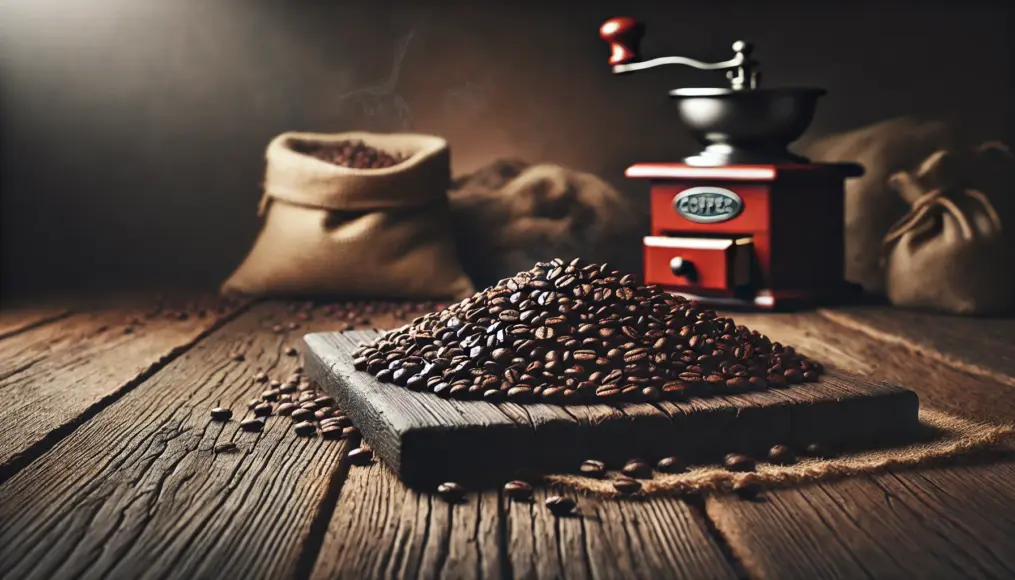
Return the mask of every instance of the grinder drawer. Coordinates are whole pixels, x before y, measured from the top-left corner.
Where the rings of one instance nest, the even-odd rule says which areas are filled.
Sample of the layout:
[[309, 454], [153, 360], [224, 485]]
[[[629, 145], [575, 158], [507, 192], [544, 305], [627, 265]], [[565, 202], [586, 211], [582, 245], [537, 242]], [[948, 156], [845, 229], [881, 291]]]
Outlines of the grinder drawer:
[[651, 236], [643, 239], [644, 251], [645, 283], [676, 287], [689, 287], [714, 290], [731, 290], [750, 284], [751, 262], [753, 249], [751, 237], [735, 238], [710, 238]]

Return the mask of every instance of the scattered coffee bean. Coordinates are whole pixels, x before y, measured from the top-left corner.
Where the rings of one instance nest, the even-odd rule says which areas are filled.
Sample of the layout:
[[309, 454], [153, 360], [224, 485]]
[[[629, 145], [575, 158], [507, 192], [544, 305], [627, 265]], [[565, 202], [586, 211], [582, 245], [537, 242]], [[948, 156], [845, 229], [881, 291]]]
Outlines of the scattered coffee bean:
[[297, 423], [292, 427], [295, 433], [300, 436], [307, 436], [312, 435], [316, 433], [316, 428], [314, 424], [308, 421], [305, 421]]
[[773, 463], [780, 464], [791, 464], [796, 461], [796, 457], [791, 448], [785, 445], [775, 445], [769, 450], [768, 455], [769, 460]]
[[294, 404], [290, 402], [283, 402], [277, 407], [276, 412], [278, 415], [287, 416], [291, 415], [298, 407]]
[[679, 473], [684, 470], [684, 466], [678, 457], [665, 457], [657, 462], [656, 468], [658, 472], [671, 474], [674, 473]]
[[373, 374], [380, 381], [456, 399], [482, 399], [491, 402], [576, 404], [598, 401], [652, 401], [765, 389], [817, 378], [821, 367], [792, 350], [703, 306], [652, 286], [639, 286], [632, 277], [603, 265], [557, 260], [540, 263], [458, 303], [420, 316], [403, 328], [382, 334], [376, 341], [358, 347], [354, 355], [356, 369]]
[[730, 453], [725, 456], [724, 461], [724, 465], [727, 470], [735, 472], [747, 472], [754, 471], [755, 467], [755, 461], [749, 457], [745, 455], [737, 453]]
[[343, 427], [342, 438], [352, 438], [358, 436], [360, 432], [358, 428], [354, 426]]
[[806, 455], [816, 458], [828, 458], [832, 457], [832, 452], [828, 447], [820, 443], [815, 442], [806, 446], [805, 451]]
[[312, 420], [314, 417], [314, 411], [307, 409], [298, 408], [290, 413], [291, 418], [296, 422], [300, 422]]
[[268, 416], [272, 413], [273, 409], [272, 405], [269, 403], [262, 403], [253, 408], [253, 412], [255, 416], [259, 417], [263, 417]]
[[606, 467], [603, 462], [596, 460], [585, 460], [579, 468], [579, 472], [586, 477], [601, 478], [605, 476], [606, 471]]
[[253, 376], [253, 380], [258, 383], [264, 383], [268, 381], [268, 377], [266, 373], [262, 372], [258, 372]]
[[503, 489], [508, 496], [517, 500], [527, 500], [531, 498], [533, 491], [532, 485], [524, 481], [516, 480], [505, 484]]
[[224, 442], [215, 445], [213, 449], [214, 453], [225, 453], [234, 451], [238, 450], [238, 446], [232, 442]]
[[259, 398], [255, 398], [257, 399], [251, 399], [247, 404], [248, 409], [253, 409], [257, 406], [263, 403], [263, 400]]
[[334, 405], [335, 401], [332, 397], [324, 395], [326, 396], [320, 396], [314, 399], [314, 402], [318, 405], [322, 407], [329, 407]]
[[292, 347], [289, 347], [285, 349], [284, 354], [287, 356], [296, 356], [299, 354], [296, 348]]
[[236, 362], [241, 362], [245, 361], [245, 355], [242, 353], [237, 353], [232, 356], [232, 360]]
[[240, 426], [242, 430], [253, 432], [258, 432], [263, 430], [265, 423], [261, 420], [252, 418], [240, 422]]
[[266, 401], [277, 401], [280, 394], [280, 391], [277, 389], [269, 389], [261, 392], [261, 398]]
[[464, 497], [465, 489], [460, 485], [454, 482], [447, 482], [440, 484], [437, 488], [437, 493], [447, 501], [454, 502], [460, 501]]
[[571, 514], [576, 506], [576, 502], [573, 498], [558, 496], [553, 496], [545, 499], [545, 504], [554, 515], [559, 517]]
[[326, 419], [330, 417], [333, 412], [331, 408], [326, 408], [319, 409], [314, 412], [314, 416], [318, 421]]
[[335, 425], [322, 425], [321, 430], [322, 437], [326, 439], [341, 439], [343, 435], [343, 428], [339, 426]]
[[620, 493], [626, 495], [632, 494], [637, 492], [641, 489], [642, 485], [641, 483], [634, 479], [626, 477], [623, 477], [613, 480], [612, 484], [615, 490]]
[[369, 464], [373, 457], [372, 449], [360, 447], [352, 450], [348, 454], [348, 458], [353, 465], [361, 466]]
[[733, 483], [733, 490], [740, 498], [748, 501], [756, 499], [761, 490], [761, 486], [757, 482], [741, 480]]
[[217, 407], [211, 410], [210, 414], [212, 419], [216, 421], [227, 421], [232, 418], [233, 414], [231, 410], [227, 408]]
[[629, 477], [643, 479], [652, 478], [651, 468], [648, 463], [640, 460], [629, 460], [624, 466], [621, 471], [625, 475]]

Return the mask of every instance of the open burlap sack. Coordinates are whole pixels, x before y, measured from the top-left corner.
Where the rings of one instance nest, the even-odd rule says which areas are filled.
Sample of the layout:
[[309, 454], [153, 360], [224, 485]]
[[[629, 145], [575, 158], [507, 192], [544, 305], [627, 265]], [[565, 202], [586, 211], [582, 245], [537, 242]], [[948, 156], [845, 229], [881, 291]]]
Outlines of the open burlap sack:
[[[1015, 179], [1006, 183], [995, 178], [1004, 173], [1005, 164], [1015, 175], [1015, 157], [1000, 143], [987, 143], [969, 155], [942, 150], [930, 156], [915, 173], [904, 171], [891, 176], [890, 184], [912, 209], [897, 222], [884, 238], [887, 295], [894, 305], [968, 315], [1006, 314], [1015, 310], [1015, 237], [1008, 232], [1015, 224], [1015, 215], [998, 211], [1011, 212], [1010, 204], [995, 206], [994, 200], [1015, 198]], [[994, 187], [1000, 190], [990, 191], [985, 187]]]
[[[264, 217], [264, 225], [249, 255], [221, 288], [224, 293], [251, 295], [360, 296], [395, 298], [462, 298], [475, 292], [471, 282], [462, 269], [452, 233], [447, 195], [451, 172], [447, 141], [437, 137], [414, 134], [379, 134], [360, 132], [321, 134], [289, 132], [276, 137], [268, 146], [266, 177], [259, 215]], [[308, 143], [325, 144], [353, 140], [404, 158], [403, 162], [383, 169], [354, 169], [333, 164], [303, 153]]]
[[825, 136], [800, 143], [800, 151], [814, 162], [857, 162], [865, 167], [864, 176], [846, 180], [844, 217], [845, 223], [845, 276], [847, 280], [861, 285], [867, 293], [880, 294], [885, 290], [884, 272], [880, 257], [882, 241], [892, 224], [906, 212], [908, 207], [888, 185], [889, 177], [896, 172], [915, 169], [927, 156], [938, 150], [955, 147], [960, 138], [954, 130], [942, 123], [920, 121], [908, 118], [894, 118], [847, 132]]
[[449, 192], [460, 251], [466, 270], [478, 286], [485, 286], [529, 268], [534, 263], [559, 257], [566, 260], [577, 257], [597, 262], [607, 262], [624, 270], [637, 272], [641, 266], [641, 231], [646, 227], [647, 217], [640, 214], [631, 202], [609, 184], [595, 175], [552, 164], [532, 164], [511, 158], [494, 162], [471, 174], [458, 178]]

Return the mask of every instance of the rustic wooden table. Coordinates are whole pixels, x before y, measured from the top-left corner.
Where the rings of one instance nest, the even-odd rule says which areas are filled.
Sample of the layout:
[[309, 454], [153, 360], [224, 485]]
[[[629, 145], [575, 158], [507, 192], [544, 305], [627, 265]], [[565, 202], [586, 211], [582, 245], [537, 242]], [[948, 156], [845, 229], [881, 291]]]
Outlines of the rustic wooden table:
[[[218, 404], [240, 410], [261, 388], [250, 380], [259, 369], [284, 378], [302, 358], [284, 354], [305, 332], [346, 328], [346, 314], [319, 306], [304, 316], [281, 303], [180, 307], [120, 304], [115, 307], [40, 307], [3, 310], [0, 320], [0, 578], [369, 578], [384, 577], [807, 578], [1015, 578], [1015, 464], [1003, 454], [974, 462], [885, 473], [789, 489], [767, 490], [756, 503], [720, 496], [619, 501], [579, 498], [581, 517], [556, 519], [540, 504], [509, 503], [495, 491], [469, 494], [465, 503], [452, 507], [437, 498], [406, 489], [379, 464], [358, 468], [347, 463], [348, 442], [294, 437], [287, 419], [271, 418], [262, 434], [239, 432], [236, 422], [210, 423], [207, 410]], [[973, 320], [900, 312], [881, 307], [859, 307], [794, 314], [735, 314], [735, 319], [829, 363], [917, 390], [924, 405], [985, 421], [1015, 421], [1015, 320]], [[401, 324], [391, 313], [363, 313], [358, 328]], [[221, 441], [236, 441], [239, 452], [216, 454], [212, 448]]]

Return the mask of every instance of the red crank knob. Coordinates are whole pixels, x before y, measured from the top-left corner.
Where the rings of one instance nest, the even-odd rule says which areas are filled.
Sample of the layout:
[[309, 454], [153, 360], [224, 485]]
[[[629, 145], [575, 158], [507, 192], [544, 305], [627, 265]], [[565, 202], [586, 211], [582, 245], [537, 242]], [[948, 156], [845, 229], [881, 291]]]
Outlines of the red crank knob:
[[611, 54], [609, 61], [609, 65], [619, 65], [640, 59], [640, 44], [645, 30], [643, 24], [630, 17], [617, 17], [604, 22], [600, 29], [600, 37], [610, 44]]

